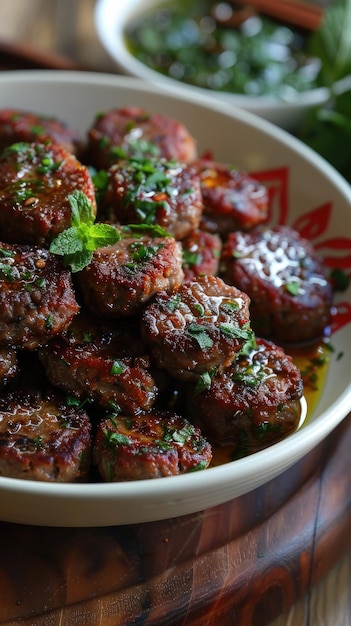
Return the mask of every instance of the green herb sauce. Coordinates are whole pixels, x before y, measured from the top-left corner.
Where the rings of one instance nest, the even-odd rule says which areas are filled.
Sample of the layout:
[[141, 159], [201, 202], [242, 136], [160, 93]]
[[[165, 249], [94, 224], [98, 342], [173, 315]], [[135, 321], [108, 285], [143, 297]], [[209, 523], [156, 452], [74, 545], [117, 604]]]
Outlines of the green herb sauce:
[[178, 0], [175, 4], [166, 3], [141, 15], [128, 25], [125, 32], [127, 46], [135, 57], [154, 70], [182, 82], [211, 90], [249, 95], [266, 95], [285, 100], [291, 99], [298, 93], [318, 86], [318, 77], [321, 67], [320, 59], [308, 53], [308, 34], [262, 15], [251, 16], [236, 27], [225, 25], [219, 13], [234, 11], [232, 5], [226, 2]]

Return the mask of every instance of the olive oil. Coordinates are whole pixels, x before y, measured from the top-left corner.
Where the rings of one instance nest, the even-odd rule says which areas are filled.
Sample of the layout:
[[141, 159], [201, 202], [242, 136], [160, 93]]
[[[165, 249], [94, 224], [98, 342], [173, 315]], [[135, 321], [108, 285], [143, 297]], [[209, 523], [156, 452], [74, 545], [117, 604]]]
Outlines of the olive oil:
[[[284, 439], [297, 430], [302, 428], [308, 424], [316, 409], [325, 384], [331, 354], [333, 350], [329, 341], [324, 341], [312, 346], [289, 349], [286, 348], [286, 352], [290, 354], [296, 366], [300, 369], [304, 383], [304, 393], [301, 402], [301, 414], [300, 419], [295, 429], [288, 434], [284, 434]], [[226, 446], [213, 445], [213, 458], [211, 464], [212, 467], [227, 463], [238, 458], [237, 451], [235, 455], [234, 445], [224, 445]], [[259, 441], [256, 449], [250, 449], [249, 454], [254, 453], [261, 449], [268, 446]], [[278, 441], [268, 443], [272, 445]]]

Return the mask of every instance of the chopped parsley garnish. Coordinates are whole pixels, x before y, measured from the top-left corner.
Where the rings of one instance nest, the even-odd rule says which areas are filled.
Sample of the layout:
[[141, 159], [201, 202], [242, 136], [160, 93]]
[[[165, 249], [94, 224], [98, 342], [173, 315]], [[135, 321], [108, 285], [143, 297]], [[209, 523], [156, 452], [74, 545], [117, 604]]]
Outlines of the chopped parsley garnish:
[[131, 224], [125, 225], [121, 227], [122, 234], [126, 234], [127, 235], [131, 233], [142, 236], [144, 233], [152, 237], [169, 237], [171, 236], [169, 232], [161, 226], [157, 224], [151, 224], [141, 223], [139, 224]]
[[4, 263], [0, 263], [0, 279], [4, 280], [8, 280], [11, 282], [20, 279], [20, 275], [18, 269], [15, 267]]
[[179, 306], [181, 302], [181, 297], [179, 293], [175, 293], [177, 294], [172, 295], [170, 299], [168, 301], [166, 306], [169, 311], [172, 312], [179, 308]]
[[230, 338], [235, 338], [247, 340], [252, 340], [253, 331], [251, 329], [241, 328], [231, 323], [221, 323], [220, 328], [221, 332], [226, 336]]
[[206, 465], [207, 467], [206, 461], [201, 461], [195, 466], [189, 470], [189, 472], [193, 472], [201, 470], [206, 469]]
[[209, 389], [211, 386], [212, 378], [215, 372], [211, 373], [207, 372], [203, 372], [199, 377], [196, 384], [194, 391], [195, 395], [199, 394], [206, 389]]
[[45, 322], [45, 326], [46, 330], [50, 330], [53, 328], [54, 322], [54, 318], [53, 314], [50, 313], [46, 319]]
[[131, 442], [130, 438], [127, 436], [117, 432], [110, 432], [109, 430], [105, 430], [104, 433], [107, 446], [108, 445], [112, 447], [114, 447], [117, 445], [129, 445]]
[[125, 370], [126, 368], [125, 364], [121, 361], [114, 361], [113, 365], [111, 367], [110, 373], [113, 375], [118, 375], [122, 374]]
[[91, 172], [91, 174], [94, 186], [96, 191], [100, 192], [105, 191], [108, 185], [108, 175], [106, 170], [98, 170], [100, 171]]
[[297, 296], [300, 292], [300, 283], [297, 281], [291, 281], [287, 283], [286, 282], [284, 286], [286, 290], [290, 295]]
[[182, 254], [183, 258], [183, 265], [186, 267], [193, 267], [200, 264], [202, 260], [202, 255], [198, 252], [193, 252], [184, 249]]
[[206, 329], [200, 324], [193, 323], [188, 326], [187, 330], [188, 334], [196, 340], [200, 348], [203, 349], [211, 348], [213, 345], [213, 341], [209, 335]]
[[1, 248], [0, 249], [0, 257], [7, 258], [12, 257], [16, 254], [11, 250], [8, 250]]

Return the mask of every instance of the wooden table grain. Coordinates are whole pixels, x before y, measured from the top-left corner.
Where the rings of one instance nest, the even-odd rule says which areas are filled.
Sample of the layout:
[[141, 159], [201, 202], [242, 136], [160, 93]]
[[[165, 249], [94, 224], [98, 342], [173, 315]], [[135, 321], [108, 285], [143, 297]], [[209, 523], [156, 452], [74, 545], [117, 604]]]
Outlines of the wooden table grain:
[[276, 620], [274, 626], [347, 626], [350, 620], [351, 518], [351, 414], [323, 443], [283, 474], [260, 488], [213, 509], [170, 520], [105, 528], [52, 528], [0, 523], [3, 540], [0, 556], [0, 624], [10, 626], [21, 624], [35, 626], [92, 625], [131, 626], [138, 623], [147, 626], [216, 626], [267, 626]]

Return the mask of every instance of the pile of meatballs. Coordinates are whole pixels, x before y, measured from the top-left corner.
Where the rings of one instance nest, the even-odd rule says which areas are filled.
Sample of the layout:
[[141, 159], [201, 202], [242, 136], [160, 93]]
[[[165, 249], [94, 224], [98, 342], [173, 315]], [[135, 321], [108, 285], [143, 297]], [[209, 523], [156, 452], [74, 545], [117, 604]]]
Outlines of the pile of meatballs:
[[[320, 259], [309, 242], [288, 226], [268, 227], [269, 198], [267, 189], [250, 175], [209, 156], [199, 157], [195, 140], [182, 122], [134, 106], [97, 113], [84, 137], [61, 120], [22, 110], [0, 110], [0, 476], [45, 481], [123, 481], [162, 477], [206, 469], [211, 463], [215, 446], [230, 446], [233, 460], [274, 443], [296, 429], [300, 419], [303, 384], [301, 374], [286, 351], [288, 345], [319, 341], [330, 323], [332, 289]], [[95, 224], [108, 224], [119, 233], [116, 243], [90, 248], [90, 261], [75, 272], [67, 256], [52, 251], [57, 237], [66, 237], [73, 222], [72, 196], [78, 192], [89, 203]]]

